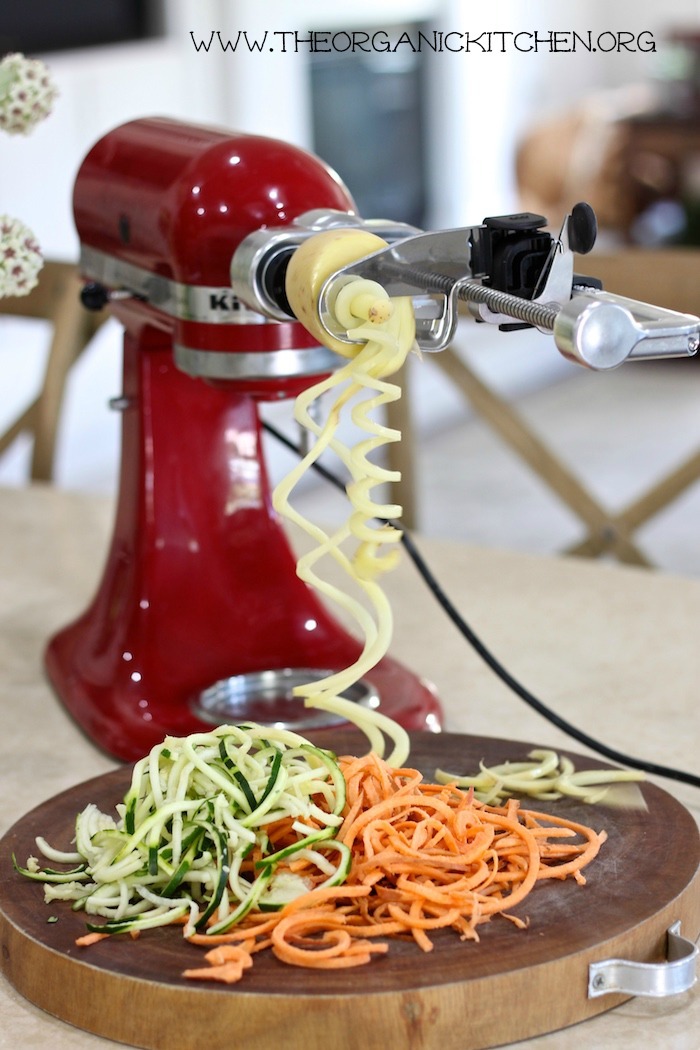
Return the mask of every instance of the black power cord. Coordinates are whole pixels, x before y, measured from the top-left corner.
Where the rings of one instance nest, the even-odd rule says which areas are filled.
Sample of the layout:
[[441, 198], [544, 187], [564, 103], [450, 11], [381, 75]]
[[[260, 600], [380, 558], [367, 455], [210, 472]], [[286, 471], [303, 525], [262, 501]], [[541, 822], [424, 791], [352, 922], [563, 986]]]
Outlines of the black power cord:
[[[687, 772], [629, 756], [596, 740], [564, 719], [536, 697], [516, 679], [505, 668], [474, 632], [446, 594], [423, 558], [409, 534], [404, 529], [401, 541], [420, 575], [443, 610], [458, 630], [492, 671], [518, 696], [531, 708], [574, 740], [612, 761], [655, 775], [700, 788], [700, 776]], [[300, 457], [303, 453], [297, 445], [269, 422], [264, 422], [263, 427], [273, 437]], [[345, 485], [339, 477], [319, 463], [313, 463], [313, 467], [317, 473], [340, 490], [345, 491]]]

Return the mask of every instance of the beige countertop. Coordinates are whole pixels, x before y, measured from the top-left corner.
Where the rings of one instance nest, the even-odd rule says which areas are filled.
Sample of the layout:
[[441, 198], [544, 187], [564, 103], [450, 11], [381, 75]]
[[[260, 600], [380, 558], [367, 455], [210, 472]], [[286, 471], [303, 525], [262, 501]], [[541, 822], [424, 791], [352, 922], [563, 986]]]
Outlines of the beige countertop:
[[[623, 752], [698, 773], [700, 582], [601, 563], [525, 555], [425, 540], [419, 547], [461, 612], [513, 675], [575, 725]], [[83, 736], [54, 697], [42, 674], [42, 650], [49, 635], [82, 610], [98, 582], [113, 512], [110, 501], [43, 488], [0, 491], [0, 704], [4, 713], [0, 774], [0, 834], [32, 807], [79, 782], [116, 766]], [[445, 709], [446, 729], [584, 751], [510, 692], [463, 641], [424, 587], [407, 558], [386, 585], [395, 610], [394, 655], [435, 683]], [[665, 1000], [637, 999], [572, 1028], [517, 1044], [519, 1050], [577, 1050], [582, 1044], [600, 1049], [697, 1050], [700, 1045], [700, 995], [696, 989]], [[33, 1007], [0, 977], [0, 1047], [32, 1046], [36, 1050], [82, 1050], [117, 1045], [73, 1028]], [[700, 821], [700, 791], [660, 778], [657, 783], [688, 807]]]

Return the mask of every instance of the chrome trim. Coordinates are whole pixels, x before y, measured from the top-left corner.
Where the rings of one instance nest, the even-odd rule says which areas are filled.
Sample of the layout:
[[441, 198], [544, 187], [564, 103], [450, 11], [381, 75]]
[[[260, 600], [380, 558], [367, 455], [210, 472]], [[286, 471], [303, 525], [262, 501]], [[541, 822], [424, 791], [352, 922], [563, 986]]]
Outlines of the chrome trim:
[[243, 304], [228, 285], [222, 287], [190, 285], [172, 280], [88, 246], [81, 248], [80, 269], [84, 276], [101, 284], [110, 289], [126, 292], [149, 303], [153, 307], [165, 314], [179, 320], [212, 324], [243, 325], [271, 324], [276, 322]]
[[324, 346], [296, 349], [283, 349], [274, 351], [229, 353], [203, 350], [175, 344], [173, 349], [175, 363], [180, 370], [194, 377], [225, 380], [238, 379], [248, 380], [275, 379], [322, 375], [335, 371], [344, 359]]

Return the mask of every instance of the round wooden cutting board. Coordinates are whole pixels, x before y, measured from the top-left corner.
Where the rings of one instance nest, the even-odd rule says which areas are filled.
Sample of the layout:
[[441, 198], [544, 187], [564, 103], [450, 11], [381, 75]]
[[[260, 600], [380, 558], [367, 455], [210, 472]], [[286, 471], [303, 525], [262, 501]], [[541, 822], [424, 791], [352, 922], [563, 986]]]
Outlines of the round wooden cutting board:
[[[543, 881], [514, 912], [530, 923], [524, 931], [500, 917], [480, 928], [480, 943], [463, 942], [451, 931], [441, 931], [430, 954], [423, 954], [413, 943], [392, 940], [388, 954], [359, 969], [320, 972], [285, 966], [266, 951], [256, 956], [254, 966], [237, 986], [197, 983], [181, 978], [185, 968], [201, 964], [201, 949], [184, 943], [179, 927], [145, 932], [137, 942], [120, 936], [81, 950], [73, 942], [84, 930], [85, 918], [58, 901], [46, 906], [41, 885], [14, 872], [12, 854], [22, 864], [37, 852], [34, 837], [41, 834], [59, 848], [69, 848], [77, 812], [91, 801], [110, 814], [128, 786], [131, 771], [125, 768], [82, 784], [46, 802], [21, 819], [0, 841], [0, 949], [4, 974], [22, 995], [55, 1016], [93, 1033], [139, 1047], [167, 1050], [255, 1048], [259, 1050], [346, 1050], [400, 1047], [410, 1050], [479, 1050], [561, 1029], [620, 1003], [622, 995], [587, 998], [588, 965], [614, 956], [655, 963], [664, 960], [667, 928], [679, 920], [683, 936], [694, 939], [700, 931], [700, 837], [693, 817], [667, 793], [649, 783], [641, 786], [647, 810], [588, 806], [567, 800], [549, 804], [554, 812], [607, 831], [608, 839], [586, 873], [587, 883]], [[525, 758], [531, 744], [448, 734], [415, 734], [410, 761], [431, 781], [438, 766], [454, 772], [473, 772], [481, 758], [491, 763]], [[322, 742], [345, 753], [362, 753], [365, 740], [350, 732]], [[604, 765], [592, 759], [571, 755], [578, 769]]]

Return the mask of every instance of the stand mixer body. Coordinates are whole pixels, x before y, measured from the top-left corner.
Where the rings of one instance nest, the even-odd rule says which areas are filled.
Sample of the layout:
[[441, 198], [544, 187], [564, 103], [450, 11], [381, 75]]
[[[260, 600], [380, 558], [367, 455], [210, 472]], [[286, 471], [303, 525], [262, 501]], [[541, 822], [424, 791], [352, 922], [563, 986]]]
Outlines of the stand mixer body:
[[[49, 640], [45, 658], [48, 675], [59, 697], [88, 735], [106, 751], [123, 760], [138, 758], [168, 734], [183, 735], [226, 721], [282, 722], [305, 731], [332, 724], [331, 716], [305, 710], [279, 683], [343, 668], [354, 661], [362, 648], [295, 574], [296, 556], [272, 507], [258, 411], [260, 401], [291, 397], [338, 364], [297, 322], [270, 320], [242, 306], [230, 291], [229, 268], [234, 247], [254, 230], [288, 224], [313, 207], [353, 212], [353, 202], [336, 176], [312, 155], [272, 140], [154, 119], [134, 121], [108, 134], [88, 153], [75, 183], [74, 206], [85, 277], [98, 281], [124, 329], [121, 469], [114, 531], [102, 578], [87, 611]], [[440, 708], [432, 687], [387, 656], [362, 683], [357, 701], [372, 705], [410, 729], [440, 728]], [[237, 694], [241, 682], [257, 685]]]

